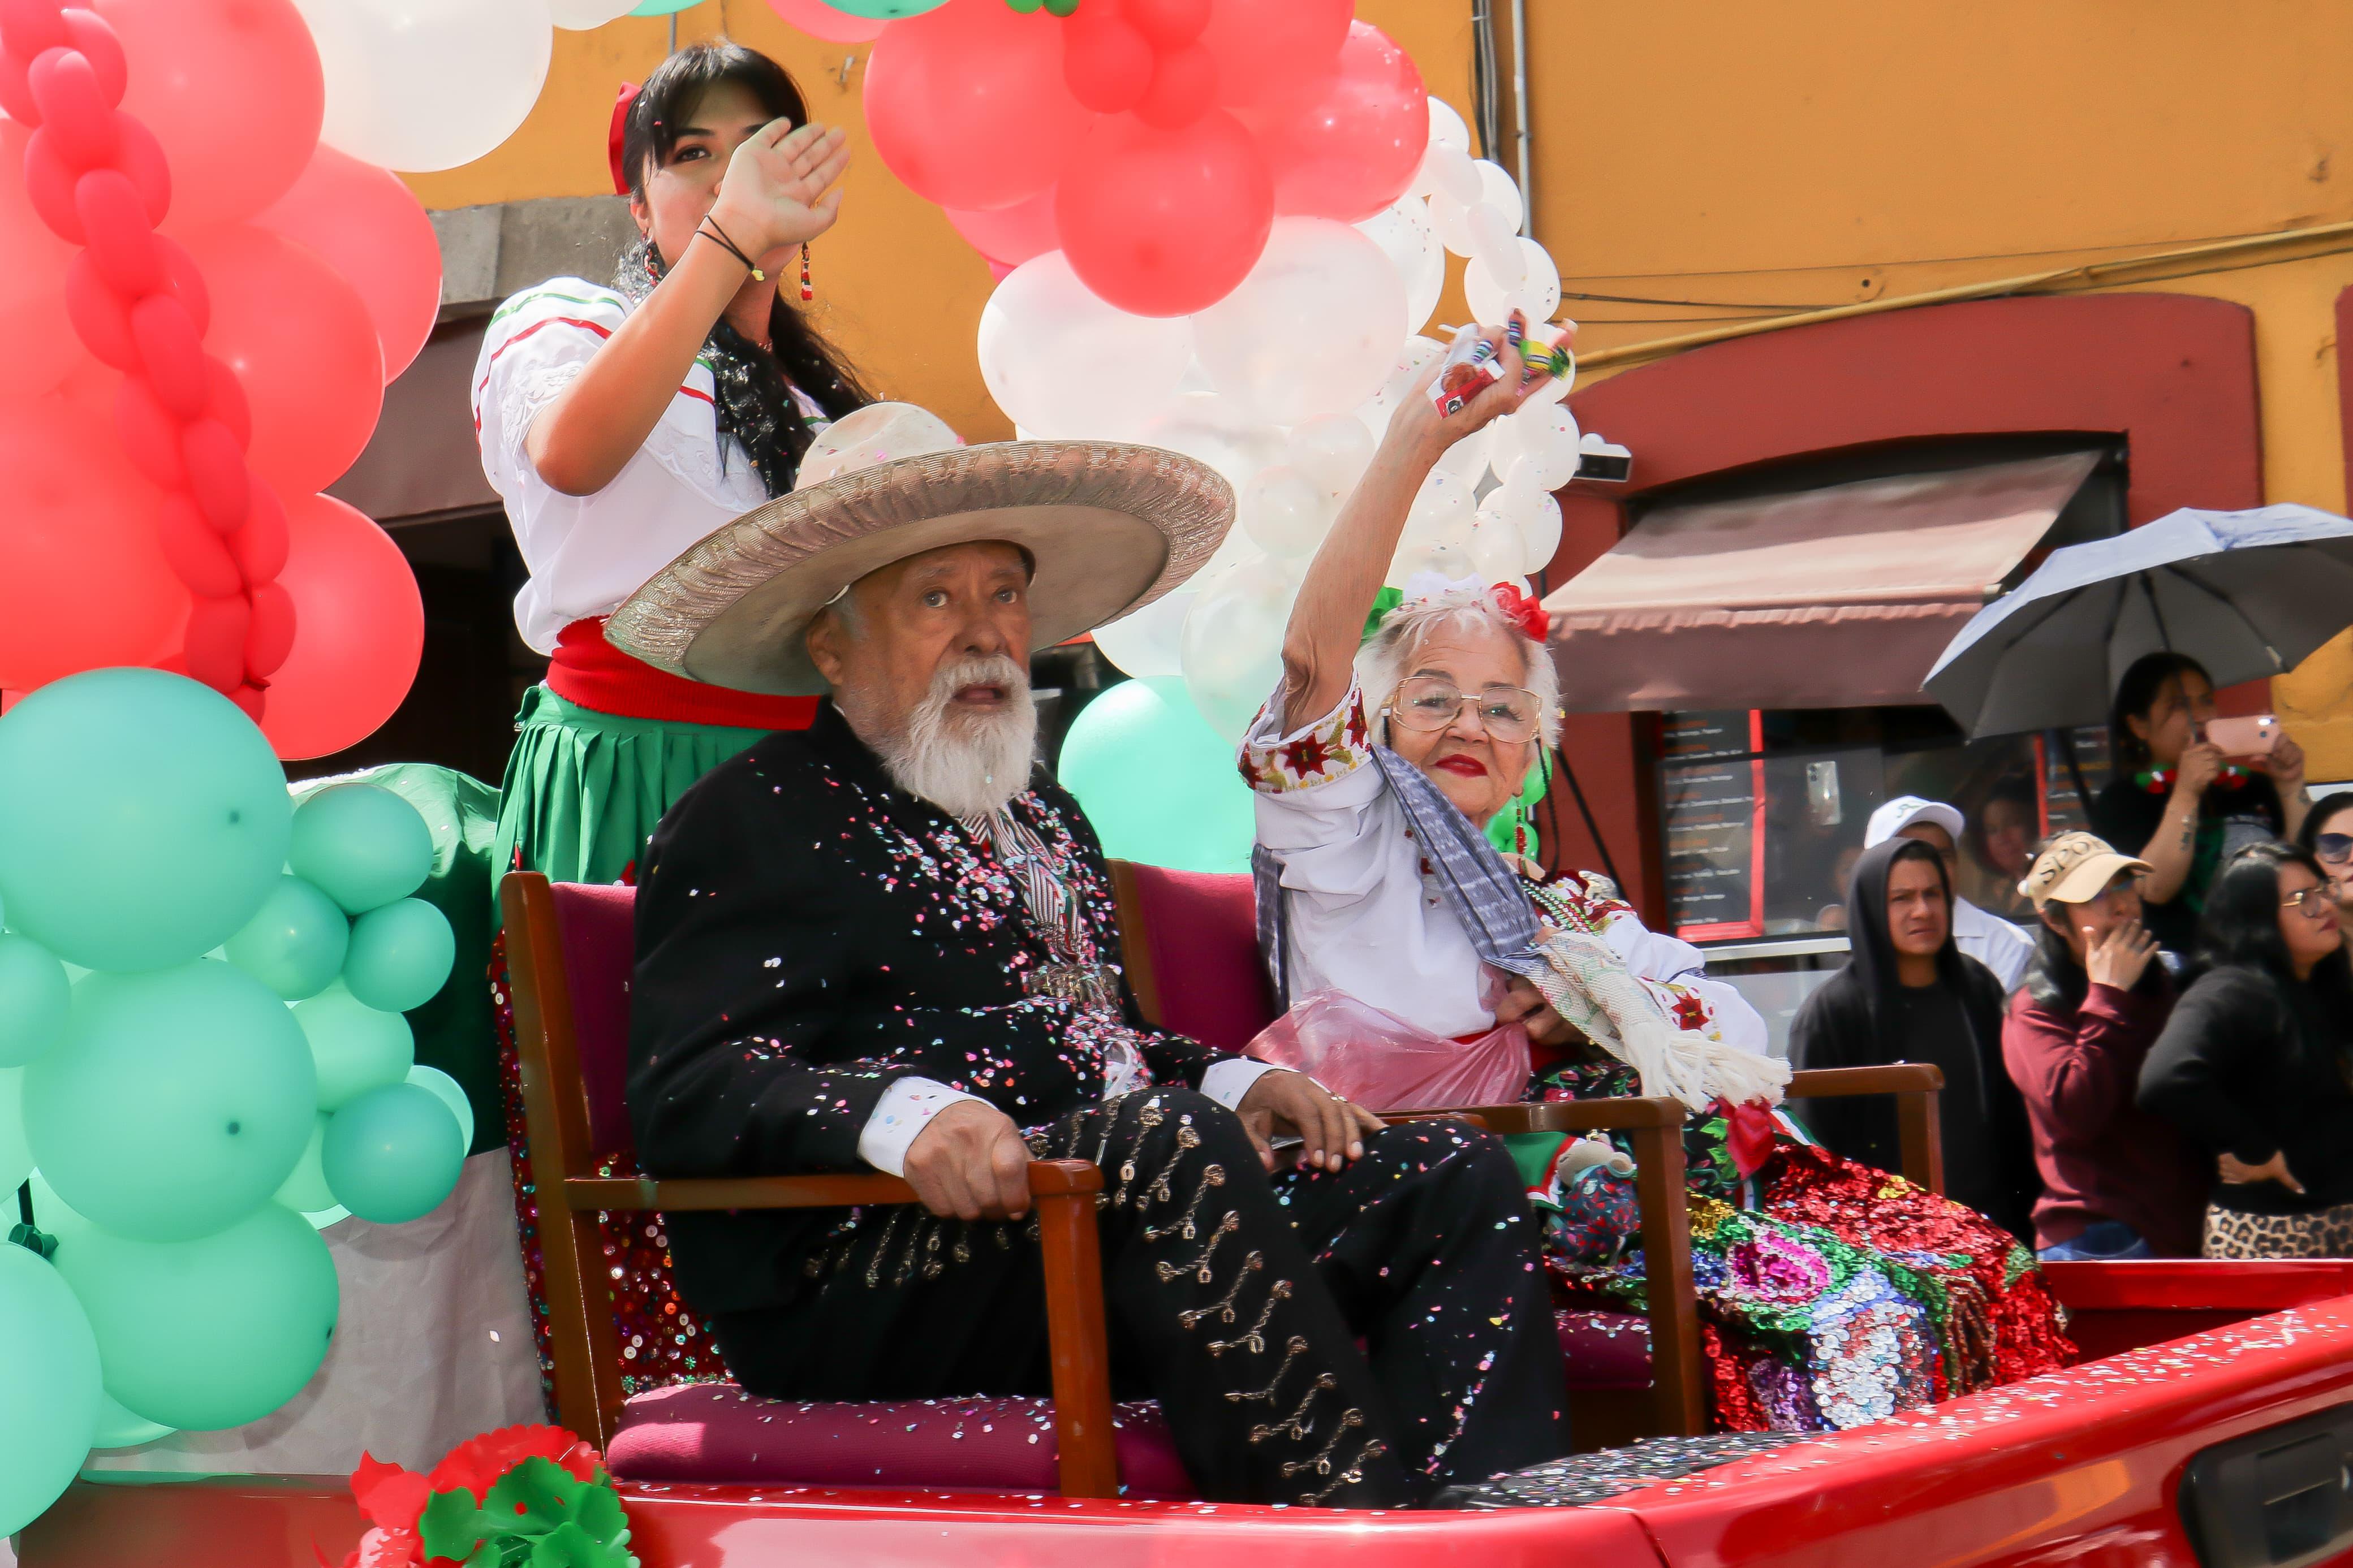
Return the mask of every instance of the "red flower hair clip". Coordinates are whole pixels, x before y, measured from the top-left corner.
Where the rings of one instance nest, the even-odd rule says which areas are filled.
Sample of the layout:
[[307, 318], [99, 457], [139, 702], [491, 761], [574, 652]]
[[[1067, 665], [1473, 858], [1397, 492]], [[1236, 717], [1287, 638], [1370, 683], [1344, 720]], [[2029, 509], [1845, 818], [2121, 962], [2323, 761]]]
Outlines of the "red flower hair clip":
[[608, 132], [608, 161], [616, 193], [626, 196], [631, 194], [631, 183], [628, 176], [624, 158], [625, 135], [628, 114], [640, 89], [639, 85], [623, 82], [617, 91]]
[[1546, 640], [1549, 627], [1549, 614], [1539, 602], [1521, 593], [1517, 587], [1509, 584], [1497, 584], [1491, 589], [1491, 595], [1498, 609], [1530, 638], [1540, 643]]

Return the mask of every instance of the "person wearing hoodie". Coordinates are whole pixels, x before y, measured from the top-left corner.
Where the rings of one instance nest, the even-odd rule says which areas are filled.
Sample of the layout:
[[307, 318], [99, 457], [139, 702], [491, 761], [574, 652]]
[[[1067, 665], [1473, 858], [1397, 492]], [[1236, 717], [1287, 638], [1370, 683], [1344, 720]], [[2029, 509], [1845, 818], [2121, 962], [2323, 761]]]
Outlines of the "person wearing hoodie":
[[[2012, 922], [1989, 913], [1956, 893], [1951, 906], [1954, 941], [1962, 952], [1986, 965], [2002, 984], [2005, 993], [2016, 990], [2035, 951], [2034, 941]], [[1865, 848], [1892, 838], [1915, 838], [1930, 846], [1943, 861], [1949, 879], [1959, 871], [1959, 843], [1964, 835], [1964, 818], [1953, 805], [1906, 795], [1888, 801], [1873, 812], [1865, 829]]]
[[[2003, 987], [1989, 969], [1959, 951], [1953, 941], [1951, 886], [1946, 867], [1933, 847], [1915, 838], [1892, 837], [1866, 849], [1852, 873], [1849, 891], [1851, 956], [1849, 963], [1809, 997], [1791, 1026], [1789, 1056], [1797, 1070], [1921, 1062], [1937, 1066], [1946, 1078], [1939, 1103], [1947, 1195], [2021, 1237], [2032, 1237], [2031, 1213], [2039, 1189], [2025, 1106], [2002, 1061]], [[1850, 1159], [1886, 1170], [1898, 1164], [1894, 1105], [1882, 1098], [1812, 1102], [1806, 1119], [1825, 1145]]]

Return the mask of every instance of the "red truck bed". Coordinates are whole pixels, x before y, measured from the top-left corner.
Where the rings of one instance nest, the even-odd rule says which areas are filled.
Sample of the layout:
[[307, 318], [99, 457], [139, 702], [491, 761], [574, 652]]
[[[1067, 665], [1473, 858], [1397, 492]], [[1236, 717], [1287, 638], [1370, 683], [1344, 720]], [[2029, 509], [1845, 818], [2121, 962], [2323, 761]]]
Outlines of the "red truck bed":
[[[1381, 1514], [1201, 1504], [1066, 1501], [1059, 1498], [624, 1486], [636, 1550], [646, 1568], [811, 1568], [836, 1563], [899, 1568], [1228, 1568], [1245, 1557], [1251, 1567], [1463, 1568], [2191, 1568], [2201, 1563], [2184, 1526], [2178, 1492], [2192, 1457], [2230, 1440], [2353, 1404], [2353, 1263], [2152, 1263], [2054, 1265], [2050, 1274], [2090, 1360], [2072, 1370], [1620, 1494], [1585, 1507], [1474, 1513]], [[21, 1539], [22, 1568], [307, 1568], [341, 1561], [361, 1530], [349, 1499], [332, 1479], [237, 1478], [130, 1484], [80, 1482]], [[2353, 1550], [2266, 1560], [2268, 1563], [2353, 1562]]]

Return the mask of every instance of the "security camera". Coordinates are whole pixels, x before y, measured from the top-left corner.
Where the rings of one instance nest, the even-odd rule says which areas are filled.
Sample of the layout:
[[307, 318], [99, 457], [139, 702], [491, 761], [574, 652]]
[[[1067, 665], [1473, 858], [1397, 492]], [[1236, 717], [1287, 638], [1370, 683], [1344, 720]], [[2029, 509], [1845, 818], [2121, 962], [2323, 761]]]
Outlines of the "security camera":
[[1631, 454], [1630, 448], [1609, 442], [1597, 433], [1583, 434], [1579, 442], [1579, 463], [1576, 478], [1608, 482], [1625, 482], [1630, 478]]

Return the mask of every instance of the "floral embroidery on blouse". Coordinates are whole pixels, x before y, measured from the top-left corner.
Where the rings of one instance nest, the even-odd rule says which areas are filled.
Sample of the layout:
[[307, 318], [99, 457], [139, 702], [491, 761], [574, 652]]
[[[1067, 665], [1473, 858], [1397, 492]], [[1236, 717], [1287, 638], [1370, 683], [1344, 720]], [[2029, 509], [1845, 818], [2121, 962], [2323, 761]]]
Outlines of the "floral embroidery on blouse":
[[[1345, 700], [1323, 720], [1291, 736], [1261, 741], [1245, 739], [1239, 760], [1240, 775], [1252, 789], [1274, 795], [1330, 784], [1371, 762], [1369, 731], [1361, 690], [1352, 686]], [[1263, 710], [1252, 733], [1264, 725], [1268, 710]], [[1268, 705], [1281, 701], [1280, 692]]]
[[[1639, 918], [1610, 879], [1596, 872], [1579, 872], [1579, 881], [1566, 878], [1529, 889], [1539, 919], [1557, 927], [1605, 938], [1609, 928], [1622, 918]], [[1677, 1028], [1721, 1042], [1725, 1037], [1715, 1000], [1685, 983], [1685, 975], [1658, 981], [1638, 973], [1633, 976]]]

